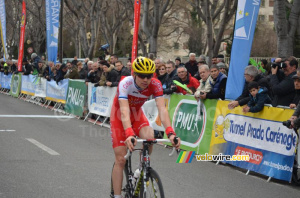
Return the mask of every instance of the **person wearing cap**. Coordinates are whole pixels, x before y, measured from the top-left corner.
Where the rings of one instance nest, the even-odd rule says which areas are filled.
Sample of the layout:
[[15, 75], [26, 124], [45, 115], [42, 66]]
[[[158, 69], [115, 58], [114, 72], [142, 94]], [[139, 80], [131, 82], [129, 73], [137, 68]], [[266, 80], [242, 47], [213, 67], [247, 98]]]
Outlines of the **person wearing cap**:
[[220, 62], [218, 63], [217, 64], [218, 68], [219, 66], [220, 72], [221, 72], [226, 75], [227, 75], [227, 68], [225, 64], [226, 63]]
[[181, 66], [185, 66], [184, 65], [181, 61], [181, 58], [179, 57], [178, 56], [175, 60], [175, 68], [177, 68]]
[[225, 63], [224, 57], [225, 59], [224, 55], [220, 54], [218, 56], [217, 54], [217, 59], [216, 60], [217, 64], [221, 62]]

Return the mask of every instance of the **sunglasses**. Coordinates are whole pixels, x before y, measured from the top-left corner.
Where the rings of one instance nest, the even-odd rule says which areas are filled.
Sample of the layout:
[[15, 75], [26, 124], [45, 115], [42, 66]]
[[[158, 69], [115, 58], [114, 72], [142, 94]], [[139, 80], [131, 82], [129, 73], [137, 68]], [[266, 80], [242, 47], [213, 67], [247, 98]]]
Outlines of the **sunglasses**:
[[153, 74], [137, 74], [138, 77], [142, 79], [146, 79], [144, 78], [151, 79], [153, 76]]

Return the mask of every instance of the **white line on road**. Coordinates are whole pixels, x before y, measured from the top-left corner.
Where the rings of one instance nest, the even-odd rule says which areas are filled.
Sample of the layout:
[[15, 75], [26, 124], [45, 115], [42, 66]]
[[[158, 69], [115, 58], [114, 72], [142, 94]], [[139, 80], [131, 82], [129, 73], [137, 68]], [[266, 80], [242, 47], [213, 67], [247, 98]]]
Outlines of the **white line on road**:
[[0, 132], [15, 132], [17, 130], [0, 130]]
[[51, 155], [60, 155], [60, 154], [46, 146], [39, 142], [34, 139], [28, 138], [26, 138], [27, 140], [41, 149], [47, 152]]
[[57, 116], [53, 115], [55, 116], [47, 115], [0, 115], [0, 117], [5, 118], [67, 118], [65, 119], [71, 118], [75, 118], [72, 116]]

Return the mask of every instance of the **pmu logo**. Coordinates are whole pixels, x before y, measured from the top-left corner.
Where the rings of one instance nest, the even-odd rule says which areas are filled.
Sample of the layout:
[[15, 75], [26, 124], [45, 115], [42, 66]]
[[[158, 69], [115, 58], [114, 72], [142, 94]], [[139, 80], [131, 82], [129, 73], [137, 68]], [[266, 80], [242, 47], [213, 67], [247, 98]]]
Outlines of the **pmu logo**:
[[205, 107], [203, 104], [201, 111], [202, 112], [197, 111], [198, 106], [196, 101], [183, 99], [177, 105], [174, 112], [173, 118], [172, 125], [175, 130], [176, 134], [184, 141], [192, 147], [198, 144], [201, 140], [205, 129], [206, 117], [206, 112]]
[[234, 38], [236, 39], [240, 39], [249, 40], [250, 36], [251, 30], [255, 28], [255, 23], [254, 19], [255, 15], [257, 15], [259, 7], [259, 0], [239, 0], [238, 2], [238, 6], [236, 15], [235, 30]]

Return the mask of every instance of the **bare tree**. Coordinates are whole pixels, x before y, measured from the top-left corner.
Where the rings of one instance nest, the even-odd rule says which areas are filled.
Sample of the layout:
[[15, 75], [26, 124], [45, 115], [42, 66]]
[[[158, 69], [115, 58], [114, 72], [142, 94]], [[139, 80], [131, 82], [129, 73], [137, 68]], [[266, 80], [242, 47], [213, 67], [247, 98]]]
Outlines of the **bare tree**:
[[[222, 1], [214, 0], [187, 0], [193, 8], [197, 10], [198, 15], [206, 25], [207, 33], [208, 55], [211, 57], [217, 55], [222, 41], [224, 41], [223, 36], [225, 30], [235, 13], [237, 8], [237, 0], [226, 0]], [[218, 31], [215, 31], [214, 27], [218, 27]]]
[[286, 57], [292, 55], [293, 55], [293, 48], [295, 36], [297, 28], [297, 26], [300, 22], [299, 18], [300, 8], [300, 0], [295, 0], [290, 3], [286, 0], [275, 0], [274, 3], [274, 20], [277, 37], [278, 46], [277, 51], [279, 57]]

